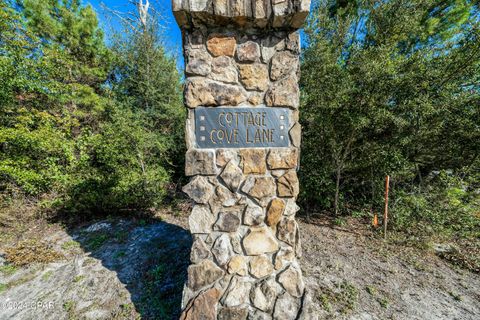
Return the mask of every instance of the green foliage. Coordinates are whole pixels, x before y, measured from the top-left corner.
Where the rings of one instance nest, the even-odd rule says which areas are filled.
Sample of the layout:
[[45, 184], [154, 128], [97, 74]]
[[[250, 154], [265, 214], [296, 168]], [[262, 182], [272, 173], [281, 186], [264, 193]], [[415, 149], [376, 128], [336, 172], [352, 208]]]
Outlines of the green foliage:
[[183, 107], [181, 103], [180, 80], [174, 60], [168, 57], [155, 33], [149, 32], [127, 34], [120, 42], [122, 50], [107, 48], [95, 13], [91, 6], [83, 6], [80, 1], [37, 0], [11, 1], [1, 0], [0, 18], [0, 76], [2, 83], [0, 90], [0, 192], [5, 194], [20, 192], [29, 197], [45, 198], [46, 193], [54, 195], [41, 203], [44, 208], [84, 214], [98, 212], [114, 212], [124, 209], [143, 209], [158, 206], [166, 193], [166, 187], [175, 171], [182, 149], [177, 142], [182, 133]]
[[[470, 211], [456, 218], [470, 219], [472, 210], [465, 199], [467, 194], [473, 194], [473, 181], [467, 181], [478, 168], [480, 108], [480, 12], [476, 1], [447, 0], [443, 1], [333, 1], [323, 0], [315, 3], [305, 31], [307, 45], [302, 56], [302, 104], [301, 121], [303, 128], [302, 162], [300, 177], [302, 187], [301, 200], [309, 210], [331, 210], [337, 213], [370, 209], [380, 213], [382, 209], [385, 176], [390, 174], [393, 188], [391, 194], [397, 201], [392, 213], [402, 227], [407, 228], [407, 221], [414, 220], [445, 225], [453, 222], [448, 216], [455, 210]], [[434, 180], [424, 181], [435, 172], [449, 169], [455, 177], [462, 175], [464, 184], [443, 189], [439, 186], [428, 185]], [[430, 214], [422, 209], [431, 206]]]

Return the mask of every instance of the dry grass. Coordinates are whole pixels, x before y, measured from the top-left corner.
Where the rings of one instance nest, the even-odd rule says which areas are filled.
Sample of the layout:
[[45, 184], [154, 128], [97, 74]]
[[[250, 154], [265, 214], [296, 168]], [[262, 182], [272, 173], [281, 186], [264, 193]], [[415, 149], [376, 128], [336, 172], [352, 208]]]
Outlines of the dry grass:
[[61, 260], [65, 258], [62, 254], [56, 251], [47, 243], [35, 240], [26, 240], [18, 243], [16, 246], [7, 248], [5, 250], [5, 257], [7, 261], [11, 264], [15, 266], [25, 266], [34, 263], [48, 263]]

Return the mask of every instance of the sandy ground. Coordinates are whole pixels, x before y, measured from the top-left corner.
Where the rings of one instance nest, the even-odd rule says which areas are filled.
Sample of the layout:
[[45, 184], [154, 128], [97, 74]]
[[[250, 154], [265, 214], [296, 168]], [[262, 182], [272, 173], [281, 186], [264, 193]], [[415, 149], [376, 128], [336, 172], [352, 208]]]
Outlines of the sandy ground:
[[[25, 267], [11, 268], [0, 255], [0, 319], [178, 319], [181, 293], [186, 274], [191, 238], [186, 228], [186, 217], [166, 215], [150, 221], [127, 219], [113, 219], [88, 224], [69, 230], [57, 227], [42, 233], [43, 241], [66, 258], [48, 263], [34, 263]], [[354, 320], [383, 319], [446, 319], [480, 319], [480, 275], [454, 267], [429, 252], [387, 244], [366, 228], [353, 225], [342, 227], [333, 226], [325, 219], [318, 218], [308, 222], [300, 221], [303, 246], [302, 266], [315, 313], [319, 319], [350, 319]]]

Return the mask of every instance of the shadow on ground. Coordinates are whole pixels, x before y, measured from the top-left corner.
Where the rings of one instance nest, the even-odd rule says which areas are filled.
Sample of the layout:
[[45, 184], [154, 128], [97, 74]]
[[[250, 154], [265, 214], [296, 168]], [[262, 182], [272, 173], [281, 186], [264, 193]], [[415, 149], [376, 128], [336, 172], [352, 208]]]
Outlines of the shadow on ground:
[[[84, 252], [89, 252], [91, 257], [99, 260], [104, 267], [115, 272], [118, 279], [129, 292], [132, 305], [122, 304], [119, 318], [132, 317], [136, 314], [141, 316], [141, 319], [178, 319], [180, 314], [182, 293], [187, 274], [187, 268], [189, 264], [189, 257], [192, 241], [189, 231], [179, 226], [158, 220], [146, 222], [142, 220], [120, 220], [116, 221], [102, 221], [83, 228], [71, 230], [72, 239], [79, 244]], [[69, 247], [67, 242], [63, 247]]]

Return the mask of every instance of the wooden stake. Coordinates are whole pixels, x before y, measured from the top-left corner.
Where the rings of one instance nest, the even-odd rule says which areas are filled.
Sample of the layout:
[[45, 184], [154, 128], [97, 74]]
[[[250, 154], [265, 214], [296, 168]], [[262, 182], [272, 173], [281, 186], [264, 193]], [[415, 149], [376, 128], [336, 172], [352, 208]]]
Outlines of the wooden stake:
[[388, 214], [388, 206], [389, 188], [389, 177], [387, 174], [386, 178], [385, 187], [385, 198], [384, 217], [384, 239], [386, 239], [387, 235]]

